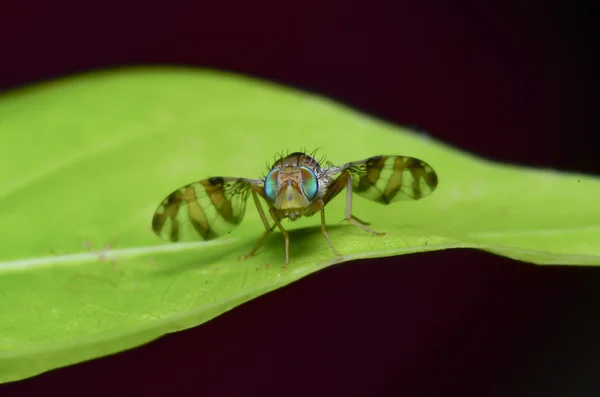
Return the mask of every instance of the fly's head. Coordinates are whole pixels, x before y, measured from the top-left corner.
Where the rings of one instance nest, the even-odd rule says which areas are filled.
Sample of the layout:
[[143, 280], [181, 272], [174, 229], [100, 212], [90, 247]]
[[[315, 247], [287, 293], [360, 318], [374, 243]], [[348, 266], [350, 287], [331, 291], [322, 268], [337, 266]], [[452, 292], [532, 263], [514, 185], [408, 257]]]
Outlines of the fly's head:
[[321, 191], [319, 177], [321, 170], [319, 163], [312, 157], [303, 153], [297, 152], [289, 155], [277, 161], [271, 168], [265, 179], [264, 187], [264, 191], [274, 208], [283, 212], [291, 219], [293, 220], [302, 214], [313, 202], [319, 198]]

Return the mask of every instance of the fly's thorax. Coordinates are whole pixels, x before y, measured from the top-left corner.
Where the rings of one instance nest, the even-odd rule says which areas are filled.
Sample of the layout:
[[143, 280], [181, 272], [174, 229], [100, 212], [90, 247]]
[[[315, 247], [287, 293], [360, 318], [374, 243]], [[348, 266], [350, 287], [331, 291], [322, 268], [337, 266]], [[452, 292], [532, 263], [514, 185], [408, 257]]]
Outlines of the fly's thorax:
[[304, 166], [312, 170], [318, 175], [321, 171], [321, 167], [319, 163], [316, 159], [309, 155], [301, 152], [294, 152], [280, 159], [273, 164], [272, 168], [284, 168], [287, 166], [297, 167]]

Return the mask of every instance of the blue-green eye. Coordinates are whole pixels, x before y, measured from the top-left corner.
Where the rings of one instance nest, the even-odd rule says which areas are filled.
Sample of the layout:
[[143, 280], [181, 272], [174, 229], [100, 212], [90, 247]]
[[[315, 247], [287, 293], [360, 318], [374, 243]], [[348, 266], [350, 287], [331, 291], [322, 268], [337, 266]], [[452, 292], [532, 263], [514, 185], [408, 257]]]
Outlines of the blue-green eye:
[[274, 167], [267, 175], [265, 179], [264, 188], [265, 193], [270, 200], [275, 201], [276, 198], [279, 191], [278, 186], [278, 177], [279, 169]]
[[313, 200], [317, 194], [318, 190], [318, 180], [314, 172], [310, 169], [302, 166], [300, 170], [302, 178], [302, 188], [308, 200]]

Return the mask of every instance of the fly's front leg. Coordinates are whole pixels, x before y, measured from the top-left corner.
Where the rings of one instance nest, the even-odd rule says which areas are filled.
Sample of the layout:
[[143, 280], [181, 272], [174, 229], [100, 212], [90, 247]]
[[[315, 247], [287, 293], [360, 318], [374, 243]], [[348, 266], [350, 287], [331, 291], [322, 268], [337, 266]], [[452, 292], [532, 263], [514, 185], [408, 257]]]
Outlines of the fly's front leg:
[[354, 225], [372, 234], [379, 236], [384, 236], [387, 234], [384, 232], [378, 232], [368, 227], [362, 222], [352, 215], [352, 180], [349, 174], [347, 172], [345, 175], [347, 186], [346, 211], [346, 215], [345, 220]]
[[258, 198], [257, 192], [260, 195], [260, 187], [256, 186], [252, 186], [252, 195], [256, 206], [262, 221], [265, 227], [266, 231], [256, 245], [251, 252], [245, 255], [238, 257], [238, 260], [241, 260], [249, 258], [255, 255], [258, 250], [262, 245], [270, 233], [274, 230], [275, 225], [274, 223], [271, 227]]
[[289, 263], [289, 236], [287, 232], [283, 227], [280, 222], [280, 218], [277, 213], [275, 208], [271, 207], [269, 211], [271, 215], [275, 221], [275, 223], [279, 228], [283, 235], [285, 240], [285, 262], [284, 266], [281, 267], [286, 269]]
[[256, 245], [248, 254], [241, 256], [238, 257], [238, 260], [244, 260], [253, 257], [262, 245], [272, 231], [274, 230], [275, 224], [274, 225], [265, 231], [260, 239]]
[[326, 230], [325, 221], [325, 213], [324, 208], [325, 204], [323, 200], [319, 198], [315, 204], [312, 204], [317, 206], [321, 213], [321, 230], [328, 242], [331, 248], [336, 256], [341, 256], [334, 246]]

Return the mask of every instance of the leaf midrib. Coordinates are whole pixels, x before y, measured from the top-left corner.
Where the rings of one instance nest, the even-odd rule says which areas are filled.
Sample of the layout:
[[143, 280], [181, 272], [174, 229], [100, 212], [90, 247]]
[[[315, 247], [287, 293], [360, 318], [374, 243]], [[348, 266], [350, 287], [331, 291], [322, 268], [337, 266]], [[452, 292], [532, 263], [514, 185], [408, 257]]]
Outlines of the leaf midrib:
[[[240, 239], [225, 237], [217, 240], [170, 244], [163, 244], [126, 248], [89, 251], [60, 255], [25, 258], [0, 262], [0, 271], [22, 270], [39, 267], [44, 267], [59, 264], [76, 264], [97, 261], [100, 253], [107, 260], [139, 256], [152, 253], [162, 253], [192, 250], [204, 247], [209, 247], [232, 244]], [[538, 236], [557, 235], [600, 231], [600, 225], [591, 225], [586, 227], [533, 230], [503, 231], [481, 231], [467, 233], [474, 238], [534, 237]], [[486, 247], [493, 248], [493, 244], [467, 243], [458, 244], [454, 243], [436, 244], [428, 245], [426, 250], [467, 247]], [[407, 246], [401, 251], [416, 252], [423, 251], [423, 246]], [[364, 254], [349, 254], [344, 256], [344, 261], [355, 259], [364, 258]], [[530, 252], [540, 252], [535, 250], [524, 250]], [[393, 252], [399, 252], [396, 247]]]

